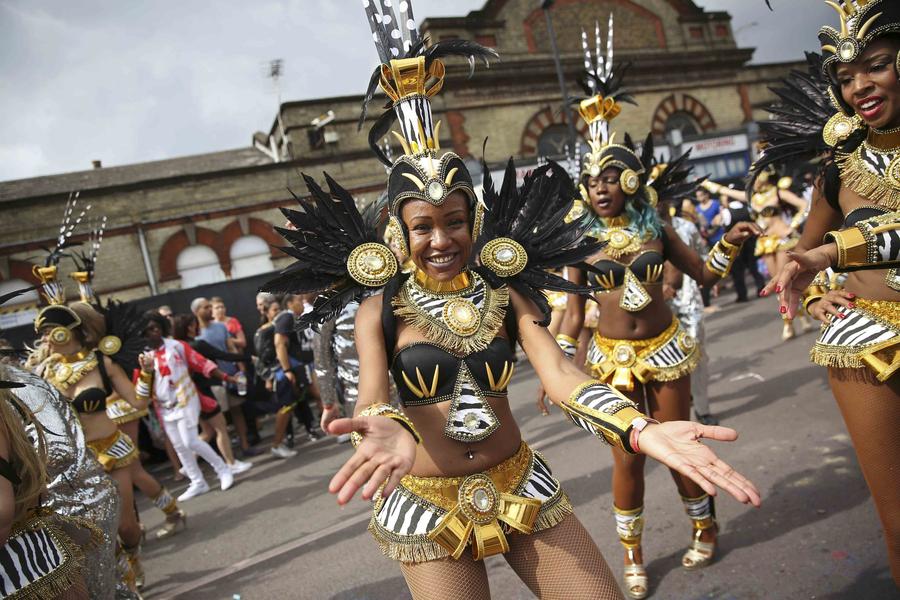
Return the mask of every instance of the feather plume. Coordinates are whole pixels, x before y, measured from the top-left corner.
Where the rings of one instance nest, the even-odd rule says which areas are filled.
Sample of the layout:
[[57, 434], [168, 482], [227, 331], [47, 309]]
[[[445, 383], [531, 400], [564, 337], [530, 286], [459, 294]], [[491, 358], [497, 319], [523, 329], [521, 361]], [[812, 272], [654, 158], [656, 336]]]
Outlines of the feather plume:
[[134, 305], [111, 300], [101, 310], [106, 322], [106, 336], [116, 336], [121, 342], [121, 346], [118, 352], [109, 357], [129, 375], [139, 366], [138, 357], [143, 351], [146, 343], [143, 334], [147, 323], [141, 312]]
[[[542, 326], [549, 323], [551, 311], [542, 290], [553, 290], [584, 294], [590, 293], [590, 288], [573, 284], [549, 271], [582, 262], [601, 248], [602, 244], [594, 241], [583, 243], [583, 237], [590, 225], [582, 220], [566, 223], [565, 219], [577, 194], [574, 184], [564, 169], [552, 160], [527, 175], [521, 187], [517, 189], [514, 163], [511, 158], [507, 165], [502, 186], [499, 192], [495, 189], [489, 170], [485, 165], [484, 188], [485, 215], [482, 231], [472, 251], [471, 266], [494, 287], [506, 283], [535, 302], [543, 315]], [[519, 243], [527, 253], [528, 261], [524, 270], [515, 276], [503, 278], [476, 261], [487, 242], [498, 237], [510, 238]]]
[[275, 227], [289, 244], [282, 249], [297, 260], [281, 271], [279, 275], [262, 286], [261, 291], [284, 293], [320, 292], [313, 309], [298, 320], [299, 328], [315, 327], [332, 319], [350, 302], [360, 298], [365, 288], [348, 276], [346, 262], [351, 252], [359, 245], [369, 242], [380, 242], [379, 233], [386, 220], [386, 205], [383, 200], [375, 201], [360, 215], [352, 195], [326, 173], [324, 177], [328, 189], [327, 193], [312, 177], [302, 174], [311, 199], [304, 199], [291, 192], [303, 210], [281, 209], [290, 224], [290, 228]]
[[[761, 140], [766, 145], [763, 153], [751, 167], [747, 189], [751, 190], [760, 173], [772, 166], [781, 169], [789, 169], [801, 164], [810, 163], [823, 156], [827, 157], [822, 166], [827, 166], [833, 159], [833, 149], [824, 142], [822, 135], [826, 124], [835, 112], [828, 95], [829, 81], [824, 77], [822, 69], [822, 57], [819, 53], [806, 52], [807, 72], [793, 70], [780, 86], [770, 88], [779, 100], [768, 109], [774, 118], [759, 122]], [[859, 142], [851, 138], [846, 144], [852, 145]]]

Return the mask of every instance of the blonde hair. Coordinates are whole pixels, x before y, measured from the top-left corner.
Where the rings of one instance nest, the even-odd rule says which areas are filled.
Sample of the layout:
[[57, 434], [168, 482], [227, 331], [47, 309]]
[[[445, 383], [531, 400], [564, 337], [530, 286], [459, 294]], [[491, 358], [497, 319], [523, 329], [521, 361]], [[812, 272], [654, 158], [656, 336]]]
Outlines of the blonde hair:
[[94, 348], [106, 334], [106, 324], [104, 316], [88, 303], [80, 302], [75, 302], [68, 306], [81, 320], [81, 325], [76, 329], [80, 330], [84, 346], [90, 348]]
[[[27, 517], [29, 510], [37, 504], [47, 482], [46, 463], [47, 456], [45, 443], [40, 424], [36, 422], [34, 415], [10, 390], [0, 388], [0, 436], [6, 439], [9, 449], [9, 462], [21, 482], [14, 486], [14, 510], [13, 523], [18, 522]], [[37, 450], [25, 431], [25, 424], [34, 423], [37, 434]], [[1, 377], [5, 370], [1, 370]]]

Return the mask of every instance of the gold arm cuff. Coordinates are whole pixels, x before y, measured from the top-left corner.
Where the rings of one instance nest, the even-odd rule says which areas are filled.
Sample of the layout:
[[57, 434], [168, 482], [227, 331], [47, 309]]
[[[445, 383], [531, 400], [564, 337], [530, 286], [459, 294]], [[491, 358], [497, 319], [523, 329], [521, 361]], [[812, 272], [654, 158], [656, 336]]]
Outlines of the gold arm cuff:
[[[382, 403], [370, 405], [363, 409], [358, 416], [363, 417], [379, 416], [391, 419], [397, 422], [407, 430], [413, 437], [417, 444], [422, 443], [422, 438], [409, 418], [399, 410], [388, 404]], [[350, 441], [354, 448], [358, 447], [363, 438], [362, 434], [355, 431], [350, 433]]]
[[153, 382], [154, 377], [152, 372], [142, 371], [140, 372], [139, 379], [140, 381], [149, 384]]
[[562, 342], [566, 342], [571, 344], [577, 348], [579, 344], [577, 339], [567, 335], [563, 334], [557, 334], [555, 338], [557, 343]]
[[865, 266], [869, 264], [867, 260], [868, 254], [868, 245], [865, 237], [860, 229], [854, 227], [845, 230], [829, 232], [826, 237], [826, 241], [834, 241], [838, 249], [838, 258], [835, 268], [839, 270], [855, 267]]
[[732, 267], [740, 252], [741, 247], [727, 242], [724, 237], [716, 243], [710, 251], [705, 264], [706, 268], [711, 272], [721, 278], [725, 277], [729, 274]]
[[635, 404], [611, 388], [609, 390], [619, 396], [622, 400], [606, 402], [601, 410], [592, 409], [580, 403], [577, 399], [590, 387], [600, 385], [606, 385], [594, 380], [579, 385], [561, 407], [573, 421], [588, 424], [596, 435], [603, 438], [607, 443], [620, 449], [630, 454], [636, 454], [629, 444], [629, 439], [632, 422], [638, 418], [647, 418], [637, 408]]

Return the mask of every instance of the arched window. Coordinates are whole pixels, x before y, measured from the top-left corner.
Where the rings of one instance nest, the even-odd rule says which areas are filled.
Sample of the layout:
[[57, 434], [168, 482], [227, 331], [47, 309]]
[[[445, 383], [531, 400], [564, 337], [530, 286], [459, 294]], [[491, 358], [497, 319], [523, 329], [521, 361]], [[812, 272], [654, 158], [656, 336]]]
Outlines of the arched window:
[[[31, 323], [37, 315], [37, 305], [40, 300], [37, 290], [32, 290], [14, 298], [7, 303], [0, 307], [0, 331]], [[21, 279], [11, 279], [0, 283], [0, 296], [22, 289], [31, 287], [31, 284]]]
[[195, 245], [186, 248], [180, 252], [176, 260], [176, 265], [181, 281], [181, 288], [188, 288], [206, 284], [219, 282], [226, 280], [225, 275], [221, 268], [218, 257], [212, 249], [203, 245]]
[[236, 279], [273, 271], [274, 266], [271, 260], [269, 245], [260, 237], [253, 235], [248, 235], [235, 240], [230, 249], [230, 256], [232, 263], [231, 278]]
[[701, 133], [702, 129], [699, 125], [694, 117], [689, 113], [685, 111], [676, 111], [668, 117], [665, 123], [665, 133], [667, 134], [674, 130], [680, 131], [683, 137], [688, 137], [697, 135]]

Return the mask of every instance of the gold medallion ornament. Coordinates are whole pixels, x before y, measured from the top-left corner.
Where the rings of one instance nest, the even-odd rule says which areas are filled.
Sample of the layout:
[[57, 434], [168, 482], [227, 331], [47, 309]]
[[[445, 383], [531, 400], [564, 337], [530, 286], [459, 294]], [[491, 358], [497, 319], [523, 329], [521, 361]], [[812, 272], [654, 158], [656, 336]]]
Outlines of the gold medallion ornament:
[[483, 525], [495, 519], [499, 512], [500, 496], [490, 477], [483, 474], [476, 474], [467, 477], [459, 488], [458, 497], [458, 504], [462, 513], [470, 520], [477, 524]]
[[50, 331], [48, 338], [52, 344], [60, 346], [66, 344], [72, 340], [72, 332], [67, 327], [57, 326]]
[[108, 335], [101, 339], [98, 344], [98, 348], [104, 355], [111, 356], [119, 352], [122, 346], [122, 340], [116, 336], [112, 335]]
[[829, 146], [834, 147], [848, 139], [856, 129], [860, 127], [862, 122], [858, 115], [850, 117], [842, 112], [839, 112], [832, 116], [826, 124], [823, 130], [823, 139]]
[[347, 269], [352, 278], [357, 282], [368, 287], [381, 287], [398, 272], [398, 263], [393, 253], [387, 246], [377, 243], [365, 243], [355, 248], [350, 254], [347, 261]]
[[406, 239], [401, 225], [397, 217], [391, 216], [388, 220], [384, 235], [384, 240], [387, 246], [397, 250], [403, 256], [408, 257], [410, 253]]
[[477, 332], [480, 324], [480, 316], [474, 304], [469, 300], [465, 298], [453, 298], [444, 305], [443, 312], [443, 319], [447, 326], [456, 334], [462, 336], [470, 336]]
[[631, 169], [626, 169], [622, 171], [620, 178], [620, 186], [626, 195], [634, 195], [639, 190], [641, 182], [638, 173]]
[[625, 255], [632, 254], [639, 251], [643, 245], [644, 239], [635, 231], [630, 228], [630, 220], [624, 216], [605, 219], [603, 219], [604, 229], [599, 232], [598, 239], [603, 242], [608, 242], [602, 251], [614, 259], [618, 259]]
[[480, 254], [481, 263], [501, 277], [511, 277], [517, 275], [526, 267], [528, 260], [527, 253], [519, 243], [509, 238], [500, 237], [489, 241], [483, 248]]

